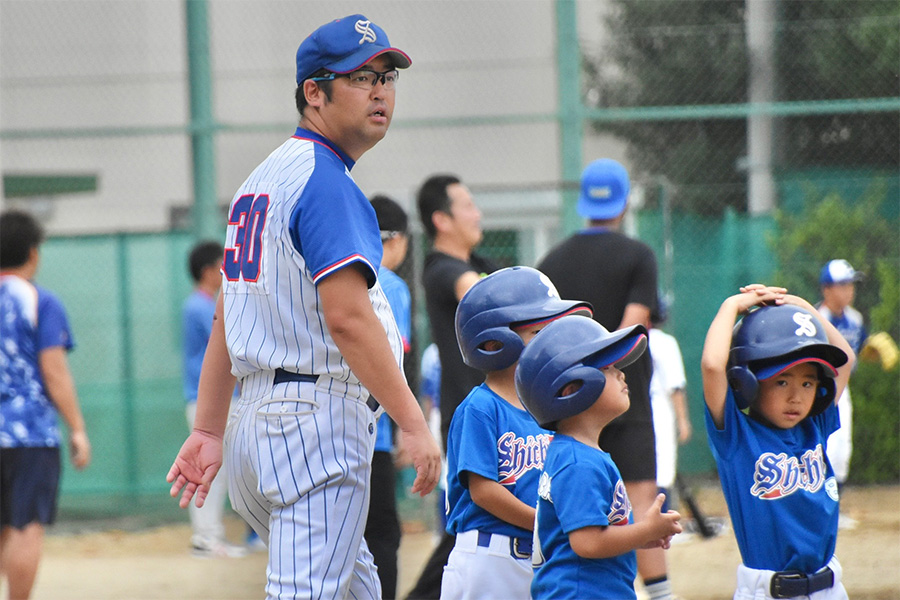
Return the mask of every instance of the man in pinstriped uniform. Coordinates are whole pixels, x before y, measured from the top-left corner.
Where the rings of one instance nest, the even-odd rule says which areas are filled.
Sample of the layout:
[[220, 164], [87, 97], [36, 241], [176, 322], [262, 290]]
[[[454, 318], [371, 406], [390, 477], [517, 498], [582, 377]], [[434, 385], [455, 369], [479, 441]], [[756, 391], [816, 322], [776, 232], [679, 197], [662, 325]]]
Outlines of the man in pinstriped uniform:
[[[412, 492], [429, 493], [439, 478], [440, 452], [402, 372], [402, 340], [377, 276], [382, 250], [375, 212], [349, 173], [358, 158], [383, 138], [391, 121], [398, 70], [411, 64], [406, 54], [390, 45], [385, 31], [359, 14], [325, 24], [304, 40], [297, 51], [297, 107], [302, 119], [294, 135], [261, 163], [238, 190], [230, 208], [223, 266], [223, 287], [201, 377], [195, 426], [166, 477], [184, 507], [193, 495], [200, 506], [221, 463], [223, 432], [232, 505], [270, 544], [266, 591], [269, 598], [381, 598], [380, 584], [363, 537], [370, 492], [368, 487], [377, 419], [385, 409], [395, 421], [418, 474]], [[228, 397], [237, 376], [242, 396], [228, 419]]]

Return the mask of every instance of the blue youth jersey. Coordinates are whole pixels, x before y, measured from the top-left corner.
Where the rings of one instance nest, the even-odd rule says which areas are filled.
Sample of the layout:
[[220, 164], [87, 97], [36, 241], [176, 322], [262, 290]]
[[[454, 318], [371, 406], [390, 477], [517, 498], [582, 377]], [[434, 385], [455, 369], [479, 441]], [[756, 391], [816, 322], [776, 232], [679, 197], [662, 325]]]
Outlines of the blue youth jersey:
[[771, 428], [743, 414], [737, 407], [729, 387], [725, 404], [723, 429], [717, 430], [707, 408], [706, 423], [711, 448], [717, 463], [721, 484], [744, 565], [750, 568], [778, 571], [793, 570], [812, 573], [825, 566], [834, 553], [838, 521], [838, 493], [836, 480], [825, 450], [828, 436], [840, 426], [837, 407], [833, 404], [817, 416], [805, 419], [790, 429]]
[[4, 275], [0, 281], [0, 447], [59, 447], [59, 432], [56, 408], [47, 395], [39, 366], [39, 355], [44, 350], [55, 347], [71, 350], [74, 345], [66, 313], [60, 301], [49, 291], [14, 275]]
[[499, 519], [473, 502], [468, 486], [468, 473], [474, 473], [487, 479], [497, 481], [521, 501], [530, 506], [536, 505], [538, 482], [546, 451], [553, 433], [541, 428], [525, 410], [515, 407], [492, 391], [486, 384], [475, 387], [455, 411], [448, 435], [447, 448], [448, 487], [447, 491], [448, 515], [447, 531], [451, 534], [474, 530], [522, 538], [531, 538], [532, 532]]
[[195, 290], [184, 302], [182, 314], [183, 348], [183, 392], [185, 400], [190, 403], [196, 401], [202, 363], [211, 333], [216, 301], [213, 297], [200, 290]]
[[533, 561], [535, 568], [531, 589], [532, 598], [618, 600], [637, 598], [633, 584], [636, 575], [636, 554], [633, 550], [611, 558], [591, 559], [580, 557], [571, 547], [568, 536], [571, 532], [587, 527], [623, 526], [632, 523], [631, 506], [620, 473], [608, 453], [588, 446], [568, 436], [556, 434], [547, 451], [544, 470], [539, 485]]
[[[411, 298], [408, 286], [404, 280], [391, 270], [382, 265], [378, 268], [378, 278], [390, 307], [402, 339], [404, 353], [410, 352], [411, 326]], [[375, 447], [375, 451], [389, 452], [393, 449], [392, 430], [392, 422], [389, 416], [383, 414], [378, 421]]]
[[817, 310], [838, 330], [854, 351], [858, 355], [868, 335], [861, 313], [851, 307], [846, 307], [841, 315], [834, 315], [825, 305], [820, 305]]

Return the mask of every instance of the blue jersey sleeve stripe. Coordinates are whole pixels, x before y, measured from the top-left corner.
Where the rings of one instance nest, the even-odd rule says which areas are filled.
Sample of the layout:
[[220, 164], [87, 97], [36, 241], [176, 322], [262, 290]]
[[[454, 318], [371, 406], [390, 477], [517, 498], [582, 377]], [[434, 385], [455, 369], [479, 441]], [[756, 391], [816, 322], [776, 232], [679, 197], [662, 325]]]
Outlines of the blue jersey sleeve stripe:
[[360, 254], [354, 254], [338, 262], [324, 268], [313, 275], [313, 283], [318, 284], [320, 280], [328, 275], [349, 265], [355, 262], [363, 262], [373, 274], [377, 272], [373, 267], [370, 261]]

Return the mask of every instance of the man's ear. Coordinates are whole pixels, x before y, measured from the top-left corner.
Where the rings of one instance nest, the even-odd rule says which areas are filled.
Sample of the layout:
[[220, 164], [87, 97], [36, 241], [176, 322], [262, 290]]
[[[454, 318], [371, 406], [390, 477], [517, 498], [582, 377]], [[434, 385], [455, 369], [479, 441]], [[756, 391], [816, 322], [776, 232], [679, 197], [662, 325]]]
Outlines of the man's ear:
[[303, 82], [303, 91], [308, 105], [312, 107], [319, 108], [324, 104], [326, 97], [320, 86], [315, 82], [308, 79]]
[[440, 210], [436, 210], [431, 214], [431, 219], [436, 231], [445, 231], [449, 226], [452, 219], [452, 215]]

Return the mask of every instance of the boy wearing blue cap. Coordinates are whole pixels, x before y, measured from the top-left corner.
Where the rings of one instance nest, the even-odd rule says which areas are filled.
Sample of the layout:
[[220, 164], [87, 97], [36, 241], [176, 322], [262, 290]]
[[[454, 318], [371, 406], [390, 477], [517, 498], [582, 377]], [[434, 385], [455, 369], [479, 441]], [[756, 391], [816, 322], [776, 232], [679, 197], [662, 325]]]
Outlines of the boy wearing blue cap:
[[[196, 504], [201, 507], [222, 461], [224, 439], [231, 504], [270, 545], [266, 592], [269, 598], [381, 598], [379, 579], [363, 537], [370, 496], [369, 482], [377, 419], [387, 410], [418, 473], [412, 491], [427, 495], [440, 476], [440, 452], [402, 372], [403, 343], [378, 275], [383, 250], [375, 211], [349, 174], [356, 161], [384, 137], [392, 120], [398, 71], [411, 65], [408, 55], [391, 46], [385, 31], [360, 14], [325, 23], [302, 42], [296, 54], [296, 105], [302, 119], [294, 134], [257, 167], [235, 194], [229, 211], [223, 266], [223, 284], [201, 373], [194, 428], [166, 476], [184, 508], [196, 493]], [[229, 420], [228, 405], [236, 377], [241, 383], [241, 397]]]
[[[866, 341], [868, 334], [862, 315], [852, 306], [855, 296], [855, 283], [863, 279], [864, 274], [854, 269], [847, 260], [837, 259], [824, 264], [820, 274], [820, 283], [822, 294], [822, 300], [817, 306], [819, 313], [833, 325], [847, 341], [855, 352], [859, 355]], [[840, 415], [841, 427], [829, 437], [827, 453], [834, 469], [840, 492], [848, 476], [852, 450], [852, 403], [849, 384], [839, 400], [838, 406]], [[847, 515], [842, 514], [839, 519], [839, 528], [853, 528], [857, 522]]]
[[839, 493], [834, 471], [826, 454], [828, 436], [841, 426], [836, 402], [846, 385], [856, 357], [847, 342], [829, 322], [820, 319], [815, 309], [803, 299], [786, 293], [784, 288], [752, 284], [724, 301], [707, 332], [701, 362], [706, 411], [706, 427], [742, 560], [738, 567], [735, 600], [767, 600], [773, 598], [808, 598], [812, 600], [844, 600], [848, 597], [841, 582], [841, 566], [834, 554], [837, 535]]

